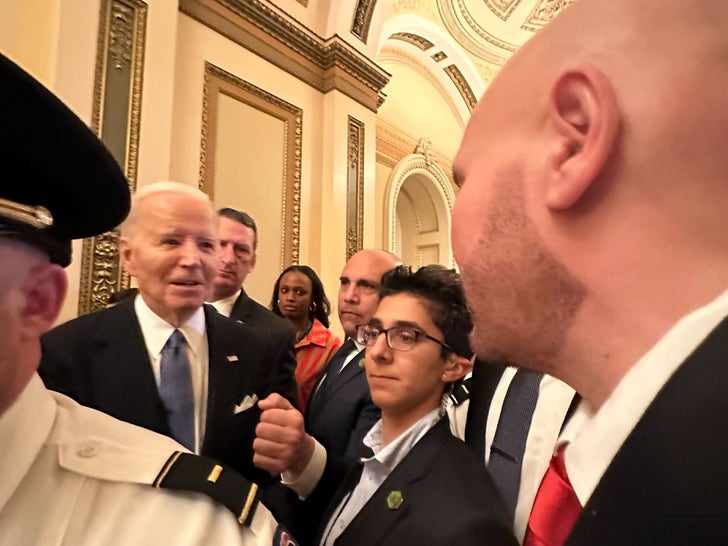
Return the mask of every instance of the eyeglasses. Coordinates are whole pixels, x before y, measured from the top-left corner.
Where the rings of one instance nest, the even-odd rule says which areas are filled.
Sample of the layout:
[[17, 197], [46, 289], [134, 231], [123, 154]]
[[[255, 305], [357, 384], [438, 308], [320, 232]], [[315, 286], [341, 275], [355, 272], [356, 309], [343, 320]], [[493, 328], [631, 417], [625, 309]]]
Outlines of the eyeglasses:
[[399, 351], [408, 351], [413, 349], [416, 344], [423, 339], [428, 339], [439, 344], [449, 350], [454, 351], [449, 345], [438, 339], [429, 335], [422, 331], [412, 327], [404, 326], [397, 326], [386, 329], [383, 329], [368, 325], [359, 325], [356, 330], [358, 343], [365, 346], [373, 346], [380, 335], [385, 333], [388, 348]]

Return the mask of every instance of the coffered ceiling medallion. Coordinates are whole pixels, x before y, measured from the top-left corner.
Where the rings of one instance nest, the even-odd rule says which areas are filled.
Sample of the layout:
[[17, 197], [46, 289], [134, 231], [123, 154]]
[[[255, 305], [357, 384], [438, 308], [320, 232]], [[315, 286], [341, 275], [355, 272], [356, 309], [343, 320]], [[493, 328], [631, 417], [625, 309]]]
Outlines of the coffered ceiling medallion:
[[438, 9], [447, 29], [460, 44], [478, 57], [497, 64], [502, 64], [537, 31], [574, 0], [437, 0]]

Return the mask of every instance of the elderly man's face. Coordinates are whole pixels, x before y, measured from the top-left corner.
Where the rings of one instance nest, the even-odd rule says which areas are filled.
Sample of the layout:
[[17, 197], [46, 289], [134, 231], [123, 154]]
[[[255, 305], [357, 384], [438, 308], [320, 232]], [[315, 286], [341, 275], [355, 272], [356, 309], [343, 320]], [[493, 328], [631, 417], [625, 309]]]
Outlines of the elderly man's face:
[[184, 323], [204, 302], [209, 296], [214, 276], [219, 265], [216, 215], [208, 203], [188, 195], [170, 192], [161, 192], [147, 196], [139, 206], [143, 207], [133, 233], [122, 242], [122, 258], [125, 269], [137, 279], [140, 293], [149, 307], [159, 316], [174, 326]]

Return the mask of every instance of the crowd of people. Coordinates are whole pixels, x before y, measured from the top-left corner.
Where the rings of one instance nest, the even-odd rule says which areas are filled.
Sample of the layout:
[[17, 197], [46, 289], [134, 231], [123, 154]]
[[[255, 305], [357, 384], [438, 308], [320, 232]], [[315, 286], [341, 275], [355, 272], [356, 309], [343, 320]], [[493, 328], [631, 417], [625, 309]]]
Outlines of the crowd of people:
[[[254, 218], [233, 208], [214, 209], [206, 193], [177, 181], [148, 184], [130, 196], [126, 179], [105, 147], [65, 105], [10, 60], [0, 55], [0, 151], [9, 170], [0, 198], [0, 312], [5, 326], [0, 362], [0, 544], [208, 544], [352, 546], [416, 544], [513, 546], [708, 545], [728, 543], [728, 480], [720, 470], [728, 452], [719, 432], [727, 426], [728, 232], [723, 226], [728, 193], [728, 158], [721, 146], [728, 123], [728, 11], [721, 0], [577, 0], [509, 59], [474, 110], [452, 169], [459, 192], [453, 213], [452, 242], [460, 273], [436, 264], [413, 269], [387, 250], [363, 249], [343, 263], [335, 306], [345, 340], [329, 331], [331, 306], [321, 279], [310, 266], [292, 265], [277, 275], [268, 309], [248, 296], [243, 284], [255, 267], [259, 240]], [[119, 227], [120, 263], [137, 285], [104, 308], [54, 327], [66, 290], [71, 241]]]

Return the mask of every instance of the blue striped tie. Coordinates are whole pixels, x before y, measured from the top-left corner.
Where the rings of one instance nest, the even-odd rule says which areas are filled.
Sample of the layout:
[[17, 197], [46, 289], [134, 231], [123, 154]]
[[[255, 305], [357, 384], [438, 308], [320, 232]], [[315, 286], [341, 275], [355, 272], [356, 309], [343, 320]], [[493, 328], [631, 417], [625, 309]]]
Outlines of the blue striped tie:
[[175, 330], [169, 338], [162, 351], [159, 393], [168, 414], [168, 420], [172, 437], [193, 452], [195, 445], [194, 420], [194, 403], [192, 389], [190, 364], [184, 350], [185, 340], [184, 336], [179, 330]]

